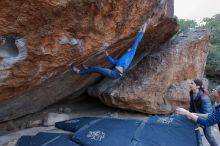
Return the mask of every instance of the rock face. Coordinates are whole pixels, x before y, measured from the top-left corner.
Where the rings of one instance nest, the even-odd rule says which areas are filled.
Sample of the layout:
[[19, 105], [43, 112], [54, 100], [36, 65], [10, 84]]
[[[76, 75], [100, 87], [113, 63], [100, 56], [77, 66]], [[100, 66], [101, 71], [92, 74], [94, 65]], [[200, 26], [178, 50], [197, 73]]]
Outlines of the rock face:
[[98, 80], [101, 76], [93, 75], [83, 76], [71, 75], [67, 68], [73, 62], [75, 66], [84, 63], [90, 65], [111, 66], [104, 61], [105, 57], [101, 50], [105, 46], [109, 46], [109, 51], [112, 55], [119, 56], [126, 51], [133, 41], [140, 27], [144, 21], [148, 21], [149, 23], [146, 33], [141, 46], [145, 46], [145, 50], [141, 49], [137, 53], [137, 58], [143, 54], [142, 51], [149, 51], [158, 47], [169, 39], [179, 30], [176, 22], [173, 18], [173, 0], [137, 0], [133, 1], [129, 0], [61, 0], [37, 0], [33, 1], [25, 0], [16, 0], [12, 1], [4, 0], [0, 0], [0, 7], [0, 92], [0, 122], [8, 120], [22, 116], [26, 114], [35, 112], [68, 96], [73, 94], [76, 96], [89, 86]]
[[187, 87], [187, 79], [201, 78], [204, 72], [205, 65], [208, 52], [208, 46], [210, 37], [210, 33], [204, 30], [200, 30], [189, 33], [183, 36], [176, 37], [175, 39], [169, 41], [151, 54], [146, 56], [133, 68], [123, 77], [117, 81], [113, 81], [106, 79], [94, 87], [89, 88], [89, 94], [93, 96], [97, 97], [105, 104], [109, 106], [117, 107], [126, 109], [133, 110], [151, 114], [165, 114], [172, 113], [176, 106], [188, 108], [189, 104], [189, 90]]

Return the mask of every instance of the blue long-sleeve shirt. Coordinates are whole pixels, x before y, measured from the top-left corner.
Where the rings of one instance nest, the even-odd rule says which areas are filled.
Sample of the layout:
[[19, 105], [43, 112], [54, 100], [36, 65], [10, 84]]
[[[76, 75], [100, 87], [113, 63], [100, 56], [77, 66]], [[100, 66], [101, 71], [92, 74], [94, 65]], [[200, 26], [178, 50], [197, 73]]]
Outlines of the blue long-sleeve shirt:
[[208, 127], [214, 125], [214, 124], [218, 124], [219, 126], [220, 122], [220, 105], [216, 107], [214, 112], [208, 115], [208, 118], [203, 118], [199, 117], [196, 122], [199, 124], [205, 126], [203, 127]]
[[126, 53], [119, 58], [118, 60], [114, 59], [109, 55], [107, 56], [107, 60], [113, 65], [123, 67], [123, 68], [125, 72], [128, 68], [131, 62], [134, 57], [137, 47], [142, 38], [143, 38], [144, 32], [140, 32], [136, 38], [136, 39], [131, 48], [131, 50]]

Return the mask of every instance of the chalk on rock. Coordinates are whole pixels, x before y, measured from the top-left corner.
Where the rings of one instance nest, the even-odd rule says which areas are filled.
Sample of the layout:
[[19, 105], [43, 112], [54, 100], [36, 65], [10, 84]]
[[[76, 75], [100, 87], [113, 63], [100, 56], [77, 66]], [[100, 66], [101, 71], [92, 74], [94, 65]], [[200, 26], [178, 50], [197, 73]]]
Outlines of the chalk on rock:
[[15, 43], [18, 48], [23, 47], [27, 46], [26, 45], [26, 42], [24, 38], [20, 38], [18, 39], [17, 40], [16, 38]]
[[59, 42], [61, 45], [69, 43], [69, 41], [68, 37], [64, 36], [62, 37], [61, 37]]
[[43, 125], [46, 126], [52, 126], [53, 125], [57, 122], [68, 120], [70, 119], [70, 116], [67, 114], [52, 113], [48, 113], [48, 115], [44, 118], [44, 122]]
[[69, 44], [73, 46], [77, 45], [81, 45], [81, 41], [79, 39], [71, 38], [69, 42]]

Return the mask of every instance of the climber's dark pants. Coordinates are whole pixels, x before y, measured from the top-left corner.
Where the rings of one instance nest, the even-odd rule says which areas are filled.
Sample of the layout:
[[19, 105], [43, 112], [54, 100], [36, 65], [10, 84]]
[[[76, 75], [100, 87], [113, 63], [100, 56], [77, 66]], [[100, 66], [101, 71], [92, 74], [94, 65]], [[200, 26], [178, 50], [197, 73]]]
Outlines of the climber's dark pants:
[[122, 75], [122, 73], [115, 68], [112, 69], [99, 67], [88, 67], [88, 69], [84, 69], [80, 70], [80, 73], [81, 75], [93, 73], [97, 73], [101, 74], [110, 79], [114, 80], [120, 78]]

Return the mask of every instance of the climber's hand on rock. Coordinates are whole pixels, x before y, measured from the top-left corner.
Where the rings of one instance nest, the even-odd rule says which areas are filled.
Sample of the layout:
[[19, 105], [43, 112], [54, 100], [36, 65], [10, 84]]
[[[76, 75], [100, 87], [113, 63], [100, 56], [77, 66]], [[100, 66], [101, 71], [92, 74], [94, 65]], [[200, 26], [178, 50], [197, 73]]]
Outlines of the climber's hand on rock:
[[139, 31], [140, 32], [145, 32], [146, 31], [147, 23], [146, 21], [141, 27]]
[[146, 31], [147, 23], [146, 21], [143, 26], [143, 30], [141, 31], [145, 32]]

